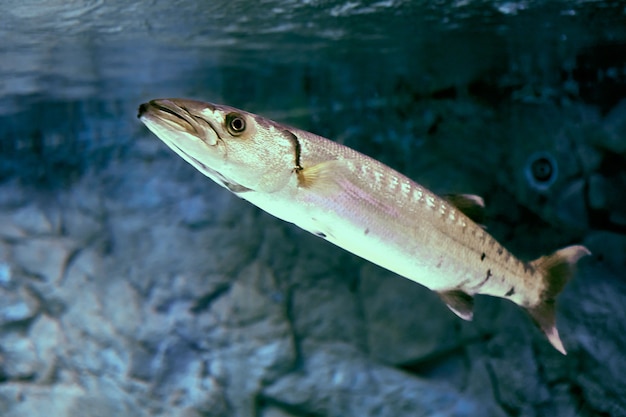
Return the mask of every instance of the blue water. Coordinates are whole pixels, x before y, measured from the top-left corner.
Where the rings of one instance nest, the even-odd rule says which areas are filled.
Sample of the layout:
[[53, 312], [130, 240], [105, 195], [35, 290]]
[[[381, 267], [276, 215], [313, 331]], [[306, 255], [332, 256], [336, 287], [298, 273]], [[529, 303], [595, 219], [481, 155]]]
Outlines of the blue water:
[[[288, 382], [265, 403], [255, 384], [265, 380], [265, 355], [272, 357], [274, 336], [228, 330], [205, 348], [197, 318], [213, 320], [213, 300], [231, 294], [230, 283], [240, 280], [239, 262], [266, 262], [271, 273], [258, 273], [261, 283], [242, 282], [255, 307], [279, 316], [286, 361], [294, 360], [296, 382], [309, 352], [292, 350], [292, 337], [344, 343], [353, 337], [355, 348], [367, 350], [366, 369], [399, 367], [418, 376], [393, 370], [394, 385], [381, 379], [352, 394], [351, 404], [389, 407], [389, 416], [418, 399], [401, 378], [463, 392], [480, 404], [501, 404], [503, 415], [584, 415], [623, 409], [623, 315], [624, 237], [626, 226], [626, 7], [625, 1], [504, 0], [311, 0], [125, 1], [3, 0], [0, 7], [0, 220], [9, 231], [0, 230], [0, 297], [25, 301], [9, 312], [0, 332], [24, 339], [13, 363], [0, 339], [0, 387], [34, 388], [55, 398], [57, 381], [49, 382], [29, 340], [60, 348], [46, 356], [61, 381], [65, 367], [92, 382], [110, 374], [142, 406], [149, 397], [166, 416], [179, 399], [196, 395], [179, 372], [204, 378], [205, 370], [193, 371], [203, 360], [233, 384], [234, 407], [244, 399], [260, 409], [287, 404], [299, 389], [320, 394], [297, 415], [341, 415], [344, 391], [333, 392], [325, 372], [344, 365], [362, 371], [347, 353], [311, 371], [313, 384]], [[477, 193], [487, 198], [489, 232], [527, 260], [571, 243], [586, 243], [595, 255], [563, 293], [559, 321], [570, 356], [559, 357], [512, 305], [479, 299], [473, 335], [456, 317], [452, 322], [438, 299], [425, 297], [414, 284], [405, 294], [400, 284], [379, 280], [385, 273], [260, 213], [214, 185], [164, 147], [136, 118], [138, 104], [158, 97], [185, 97], [232, 105], [316, 133], [358, 149], [402, 171], [436, 192]], [[25, 274], [30, 270], [72, 269], [83, 275], [84, 287]], [[74, 339], [48, 342], [46, 330], [29, 331], [31, 323], [64, 322], [63, 332], [90, 330]], [[25, 409], [44, 409], [35, 398], [3, 393], [0, 408], [17, 415]], [[128, 329], [150, 320], [148, 343], [133, 332], [110, 334], [109, 319]], [[120, 399], [86, 382], [85, 392], [109, 398], [115, 411]], [[257, 346], [262, 338], [259, 357], [227, 345]], [[247, 311], [246, 299], [218, 317]], [[325, 363], [324, 348], [314, 345], [315, 359]], [[150, 392], [135, 391], [137, 374]], [[383, 394], [388, 388], [391, 398], [410, 398], [408, 403], [389, 401]], [[109, 309], [93, 313], [92, 298]], [[239, 368], [260, 379], [248, 384]], [[86, 247], [68, 249], [66, 242], [73, 239]], [[57, 290], [71, 313], [58, 307]], [[22, 246], [32, 238], [44, 249]], [[21, 246], [20, 259], [13, 260], [13, 246]], [[184, 307], [193, 300], [200, 306], [195, 312]], [[293, 291], [302, 305], [286, 301]], [[94, 261], [80, 261], [94, 249]], [[97, 358], [93, 368], [81, 356]], [[93, 415], [121, 414], [96, 409]], [[48, 242], [58, 244], [48, 257]], [[125, 301], [137, 290], [135, 302]]]
[[[263, 79], [308, 68], [310, 72], [351, 70], [370, 82], [384, 83], [379, 75], [408, 77], [422, 91], [433, 91], [451, 84], [461, 84], [496, 64], [520, 77], [545, 77], [551, 66], [569, 60], [570, 67], [581, 48], [625, 39], [624, 5], [619, 2], [553, 1], [416, 1], [394, 0], [370, 1], [215, 1], [202, 4], [194, 2], [54, 1], [39, 2], [10, 0], [3, 2], [0, 20], [1, 89], [0, 114], [23, 110], [25, 97], [72, 100], [89, 98], [125, 100], [133, 96], [219, 93], [229, 98], [252, 101], [265, 92], [257, 91]], [[285, 100], [286, 91], [295, 87], [288, 83], [269, 91]], [[249, 75], [252, 70], [257, 79], [229, 77], [231, 69]], [[362, 90], [360, 79], [343, 80], [353, 85], [351, 93]]]
[[[81, 174], [85, 152], [97, 162], [111, 157], [109, 151], [125, 146], [138, 127], [133, 118], [137, 104], [148, 99], [165, 96], [192, 97], [231, 104], [328, 135], [340, 135], [343, 127], [355, 130], [366, 128], [371, 138], [391, 135], [401, 142], [415, 140], [410, 126], [390, 133], [377, 122], [377, 127], [363, 127], [362, 116], [385, 119], [388, 113], [406, 112], [403, 107], [419, 98], [448, 93], [465, 94], [474, 86], [486, 98], [500, 90], [524, 100], [539, 100], [579, 92], [580, 83], [573, 79], [582, 50], [626, 41], [625, 6], [619, 2], [551, 1], [415, 1], [393, 0], [371, 1], [229, 1], [197, 2], [41, 1], [3, 1], [0, 16], [0, 150], [0, 177], [5, 179], [17, 175], [33, 178], [49, 177], [50, 172]], [[624, 79], [619, 60], [605, 64]]]

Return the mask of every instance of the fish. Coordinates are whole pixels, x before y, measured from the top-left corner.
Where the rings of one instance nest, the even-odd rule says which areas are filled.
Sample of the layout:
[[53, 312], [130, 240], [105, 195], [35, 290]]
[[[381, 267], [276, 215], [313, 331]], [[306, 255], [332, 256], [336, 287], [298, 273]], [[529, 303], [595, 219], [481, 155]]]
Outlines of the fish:
[[236, 195], [278, 218], [291, 223], [356, 255], [426, 287], [437, 293], [450, 310], [464, 320], [473, 320], [474, 296], [480, 294], [507, 299], [525, 309], [556, 350], [566, 355], [556, 324], [556, 298], [574, 273], [578, 260], [591, 253], [582, 245], [572, 245], [528, 262], [520, 261], [483, 228], [484, 201], [481, 197], [469, 194], [437, 195], [399, 172], [368, 156], [330, 140], [233, 107], [188, 99], [169, 98], [152, 100], [139, 106], [138, 117], [145, 126], [177, 154], [203, 174]]

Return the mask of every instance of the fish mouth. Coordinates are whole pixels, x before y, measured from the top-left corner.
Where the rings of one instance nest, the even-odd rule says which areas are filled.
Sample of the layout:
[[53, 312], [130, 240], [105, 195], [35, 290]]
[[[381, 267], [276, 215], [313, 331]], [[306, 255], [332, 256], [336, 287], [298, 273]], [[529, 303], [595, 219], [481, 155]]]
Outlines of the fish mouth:
[[137, 117], [141, 119], [147, 119], [157, 123], [163, 124], [180, 131], [194, 135], [206, 141], [208, 139], [214, 144], [217, 131], [213, 128], [209, 122], [202, 118], [192, 115], [190, 111], [182, 105], [168, 99], [156, 99], [140, 105], [138, 111]]

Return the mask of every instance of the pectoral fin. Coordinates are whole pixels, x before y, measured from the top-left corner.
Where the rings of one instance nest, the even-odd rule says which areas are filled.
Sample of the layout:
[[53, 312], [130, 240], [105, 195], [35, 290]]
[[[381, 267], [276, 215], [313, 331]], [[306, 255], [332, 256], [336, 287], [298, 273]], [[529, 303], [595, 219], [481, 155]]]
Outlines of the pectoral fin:
[[450, 290], [452, 291], [438, 292], [440, 297], [455, 314], [464, 320], [471, 321], [473, 317], [473, 306], [474, 302], [472, 296], [460, 290]]
[[309, 189], [325, 193], [337, 191], [341, 188], [339, 185], [339, 179], [346, 176], [349, 172], [346, 161], [344, 160], [331, 160], [307, 167], [299, 167], [296, 172], [298, 176], [298, 185], [303, 188]]

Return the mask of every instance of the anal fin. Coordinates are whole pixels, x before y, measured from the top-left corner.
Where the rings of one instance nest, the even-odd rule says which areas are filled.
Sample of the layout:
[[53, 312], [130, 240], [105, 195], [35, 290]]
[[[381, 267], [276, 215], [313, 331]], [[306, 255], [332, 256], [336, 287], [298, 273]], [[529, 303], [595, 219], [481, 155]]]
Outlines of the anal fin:
[[450, 290], [452, 291], [438, 292], [438, 295], [455, 314], [464, 320], [471, 321], [473, 317], [473, 309], [474, 301], [472, 296], [460, 290]]

